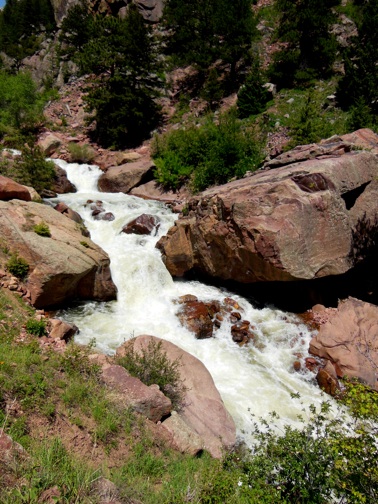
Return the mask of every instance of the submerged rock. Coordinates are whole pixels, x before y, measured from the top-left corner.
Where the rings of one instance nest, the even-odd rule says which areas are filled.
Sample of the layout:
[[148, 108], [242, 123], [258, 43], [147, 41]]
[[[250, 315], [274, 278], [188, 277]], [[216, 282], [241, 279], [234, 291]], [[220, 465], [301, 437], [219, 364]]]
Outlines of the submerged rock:
[[122, 228], [122, 232], [127, 234], [148, 235], [156, 235], [158, 230], [160, 226], [160, 219], [153, 215], [146, 214], [142, 214], [127, 224]]

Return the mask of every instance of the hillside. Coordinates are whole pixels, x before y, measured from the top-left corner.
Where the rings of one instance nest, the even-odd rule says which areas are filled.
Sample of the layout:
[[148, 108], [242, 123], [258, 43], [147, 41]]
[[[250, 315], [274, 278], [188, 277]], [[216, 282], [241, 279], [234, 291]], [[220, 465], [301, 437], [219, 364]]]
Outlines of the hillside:
[[[184, 504], [369, 503], [377, 502], [377, 299], [376, 240], [378, 228], [377, 179], [378, 3], [371, 0], [212, 0], [185, 2], [178, 0], [8, 0], [0, 15], [0, 150], [0, 387], [0, 503]], [[271, 303], [301, 313], [300, 320], [314, 331], [309, 353], [295, 353], [290, 371], [310, 379], [334, 398], [308, 408], [296, 423], [281, 427], [275, 411], [262, 423], [251, 417], [250, 428], [257, 443], [252, 448], [235, 442], [235, 425], [205, 367], [198, 359], [151, 336], [138, 337], [135, 346], [123, 345], [114, 357], [96, 353], [94, 345], [82, 346], [71, 341], [78, 329], [56, 318], [56, 309], [87, 299], [104, 302], [118, 297], [109, 268], [109, 256], [92, 241], [80, 215], [61, 202], [41, 206], [41, 199], [72, 191], [64, 170], [45, 159], [97, 164], [102, 171], [98, 188], [163, 201], [180, 215], [157, 245], [169, 273], [233, 289], [261, 307]], [[199, 337], [214, 337], [219, 326], [229, 324], [230, 337], [235, 346], [260, 345], [252, 320], [245, 320], [239, 304], [227, 296], [221, 304], [188, 294], [174, 303], [182, 304], [181, 323]], [[156, 233], [161, 223], [150, 215], [141, 215], [123, 233]], [[101, 201], [86, 201], [93, 220], [113, 221], [115, 217]], [[20, 156], [7, 149], [20, 149]]]

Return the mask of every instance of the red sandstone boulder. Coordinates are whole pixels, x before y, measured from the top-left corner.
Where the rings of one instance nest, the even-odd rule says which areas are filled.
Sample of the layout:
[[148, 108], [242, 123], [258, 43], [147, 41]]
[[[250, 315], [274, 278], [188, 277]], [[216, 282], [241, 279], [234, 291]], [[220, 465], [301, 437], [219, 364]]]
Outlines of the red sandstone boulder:
[[[28, 262], [29, 270], [25, 286], [30, 293], [31, 303], [37, 308], [44, 308], [63, 304], [73, 299], [90, 299], [102, 301], [115, 299], [117, 290], [111, 278], [109, 258], [105, 252], [88, 238], [83, 242], [83, 236], [80, 227], [76, 222], [62, 215], [49, 206], [37, 203], [13, 200], [8, 202], [0, 201], [0, 234], [3, 241], [8, 247], [11, 253], [16, 253]], [[51, 237], [42, 237], [33, 230], [34, 226], [43, 222], [49, 227]]]
[[[147, 348], [150, 341], [162, 342], [162, 349], [170, 360], [174, 361], [179, 359], [182, 364], [179, 368], [181, 379], [187, 388], [182, 409], [177, 413], [187, 426], [202, 439], [203, 447], [214, 457], [221, 458], [224, 450], [233, 447], [236, 441], [236, 432], [235, 425], [223, 402], [210, 374], [201, 361], [174, 344], [156, 337], [143, 335], [134, 339], [134, 351], [143, 348]], [[117, 355], [122, 355], [122, 346], [117, 351]], [[172, 430], [171, 425], [167, 430]]]
[[171, 401], [160, 391], [157, 385], [148, 386], [144, 384], [137, 378], [130, 376], [128, 372], [122, 366], [116, 365], [105, 365], [102, 369], [102, 380], [109, 386], [117, 391], [121, 395], [120, 399], [139, 413], [145, 416], [153, 422], [157, 422], [168, 415], [171, 411], [172, 407]]
[[49, 337], [55, 339], [57, 338], [66, 342], [70, 341], [76, 333], [80, 332], [79, 331], [78, 327], [70, 324], [59, 319], [49, 319], [49, 324], [50, 328], [49, 333]]
[[68, 180], [67, 176], [66, 171], [59, 166], [55, 165], [55, 176], [53, 180], [52, 188], [53, 192], [59, 194], [72, 193], [76, 192], [76, 187]]
[[183, 325], [190, 331], [194, 333], [197, 339], [205, 339], [213, 336], [213, 317], [220, 309], [216, 302], [204, 302], [196, 300], [181, 301], [182, 307], [178, 313], [178, 317], [182, 325]]
[[0, 200], [7, 201], [14, 199], [26, 201], [31, 201], [31, 196], [29, 190], [24, 186], [4, 176], [0, 175]]
[[75, 211], [68, 207], [65, 203], [61, 202], [59, 202], [54, 208], [54, 209], [67, 217], [75, 222], [80, 224], [84, 222], [83, 221], [79, 213]]
[[318, 334], [310, 342], [310, 354], [329, 360], [333, 365], [337, 377], [355, 377], [377, 390], [378, 390], [377, 376], [378, 364], [378, 307], [374, 305], [352, 298], [340, 302], [337, 310], [325, 323], [320, 326]]
[[127, 224], [122, 228], [122, 232], [126, 234], [149, 235], [156, 235], [160, 225], [160, 219], [153, 215], [146, 214], [142, 214]]
[[98, 181], [98, 187], [100, 191], [105, 192], [112, 192], [110, 193], [119, 192], [128, 193], [135, 187], [145, 183], [153, 179], [153, 171], [155, 166], [150, 159], [127, 163], [122, 165], [109, 168], [105, 173], [101, 175]]
[[[366, 256], [369, 246], [364, 237], [374, 232], [378, 226], [378, 163], [376, 155], [370, 150], [353, 149], [354, 145], [337, 137], [317, 145], [303, 146], [293, 150], [268, 163], [267, 168], [275, 167], [227, 184], [204, 191], [190, 201], [188, 216], [181, 218], [157, 244], [163, 255], [163, 259], [172, 276], [181, 276], [192, 270], [217, 278], [247, 283], [266, 281], [282, 281], [312, 279], [345, 273]], [[378, 147], [378, 136], [371, 132], [369, 139]]]

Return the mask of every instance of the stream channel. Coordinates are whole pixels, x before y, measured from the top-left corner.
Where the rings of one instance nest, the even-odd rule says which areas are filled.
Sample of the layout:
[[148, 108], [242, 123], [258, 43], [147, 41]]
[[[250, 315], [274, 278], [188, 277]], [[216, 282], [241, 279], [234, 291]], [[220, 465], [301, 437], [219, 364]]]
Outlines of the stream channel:
[[[297, 415], [303, 413], [302, 408], [310, 404], [319, 405], [324, 398], [314, 379], [314, 375], [308, 371], [294, 372], [293, 364], [299, 354], [306, 356], [311, 333], [296, 315], [268, 307], [257, 309], [245, 299], [226, 290], [193, 281], [173, 280], [162, 262], [160, 252], [154, 247], [157, 241], [173, 224], [177, 216], [161, 202], [142, 199], [120, 193], [100, 193], [97, 189], [97, 181], [102, 172], [98, 167], [53, 160], [67, 172], [67, 176], [77, 189], [76, 193], [64, 194], [49, 201], [54, 204], [61, 200], [80, 214], [91, 234], [91, 239], [106, 251], [110, 257], [112, 278], [118, 289], [118, 299], [111, 302], [86, 302], [59, 313], [59, 317], [78, 326], [81, 332], [75, 337], [78, 343], [87, 344], [95, 340], [97, 351], [110, 354], [125, 341], [141, 334], [149, 334], [171, 341], [200, 359], [210, 372], [227, 408], [233, 417], [237, 427], [238, 436], [248, 443], [252, 429], [252, 423], [259, 418], [267, 419], [270, 412], [274, 411], [279, 414], [281, 424], [297, 425]], [[176, 315], [180, 307], [174, 300], [185, 294], [194, 294], [200, 301], [221, 300], [230, 295], [240, 306], [243, 319], [249, 320], [255, 328], [256, 340], [241, 348], [233, 341], [230, 333], [231, 323], [225, 320], [211, 339], [197, 340], [194, 335], [181, 325]], [[161, 222], [157, 236], [145, 236], [121, 233], [122, 227], [143, 213], [158, 216]], [[105, 212], [112, 212], [116, 218], [112, 221], [94, 220], [87, 200], [102, 200]], [[300, 393], [300, 400], [291, 398], [296, 393]]]

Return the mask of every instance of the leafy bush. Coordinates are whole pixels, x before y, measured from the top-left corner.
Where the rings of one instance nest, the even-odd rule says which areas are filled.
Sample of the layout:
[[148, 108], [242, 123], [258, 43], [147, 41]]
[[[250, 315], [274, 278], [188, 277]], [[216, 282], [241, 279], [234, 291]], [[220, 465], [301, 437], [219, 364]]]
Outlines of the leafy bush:
[[241, 121], [236, 120], [235, 113], [229, 113], [220, 117], [218, 125], [209, 118], [201, 128], [193, 126], [179, 130], [174, 130], [164, 135], [155, 137], [152, 149], [152, 155], [156, 164], [155, 177], [164, 187], [176, 189], [186, 182], [190, 181], [195, 191], [202, 190], [211, 185], [225, 183], [234, 177], [241, 177], [249, 170], [254, 171], [262, 160], [262, 152], [253, 130], [246, 128]]
[[21, 148], [21, 155], [17, 157], [13, 163], [10, 163], [3, 174], [11, 178], [24, 185], [31, 186], [38, 192], [41, 192], [45, 189], [50, 189], [55, 175], [55, 167], [54, 163], [50, 161], [46, 161], [45, 156], [41, 149], [37, 146], [30, 147], [26, 145]]
[[29, 74], [21, 72], [16, 75], [10, 75], [4, 71], [0, 71], [0, 137], [15, 131], [27, 132], [33, 130], [42, 120], [43, 105], [44, 101], [42, 95], [37, 91], [37, 87]]
[[26, 329], [28, 333], [39, 337], [43, 336], [47, 334], [46, 326], [46, 322], [42, 318], [40, 321], [33, 318], [27, 321], [26, 325]]
[[27, 276], [29, 269], [29, 265], [26, 260], [21, 257], [19, 257], [17, 253], [14, 253], [7, 262], [6, 265], [7, 270], [13, 275], [18, 278], [23, 279]]
[[51, 237], [51, 233], [49, 227], [45, 222], [41, 222], [33, 227], [33, 231], [37, 234], [44, 237]]
[[180, 373], [179, 369], [181, 364], [179, 359], [172, 361], [168, 358], [166, 353], [162, 348], [162, 342], [150, 341], [147, 347], [138, 352], [134, 350], [134, 340], [131, 340], [126, 347], [125, 355], [117, 358], [117, 363], [125, 368], [131, 375], [140, 379], [144, 384], [148, 385], [157, 384], [163, 393], [171, 399], [174, 408], [179, 409], [182, 403], [186, 389], [184, 384], [180, 377]]
[[70, 156], [71, 163], [72, 162], [85, 163], [89, 163], [93, 160], [95, 156], [95, 152], [93, 148], [88, 144], [80, 145], [76, 143], [72, 142], [68, 144], [68, 149]]

